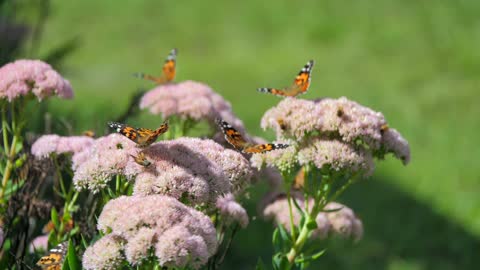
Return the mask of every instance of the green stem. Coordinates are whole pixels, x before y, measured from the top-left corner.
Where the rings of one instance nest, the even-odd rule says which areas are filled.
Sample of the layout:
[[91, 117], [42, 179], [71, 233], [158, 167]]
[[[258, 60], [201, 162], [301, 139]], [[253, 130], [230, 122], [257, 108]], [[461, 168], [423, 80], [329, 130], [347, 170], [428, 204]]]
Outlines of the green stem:
[[292, 199], [290, 189], [287, 189], [287, 199], [289, 208], [290, 222], [292, 240], [295, 241], [296, 241], [296, 233], [294, 221], [293, 215], [292, 204]]
[[10, 150], [9, 151], [8, 133], [8, 122], [6, 114], [6, 107], [2, 107], [2, 128], [3, 138], [5, 153], [8, 157]]

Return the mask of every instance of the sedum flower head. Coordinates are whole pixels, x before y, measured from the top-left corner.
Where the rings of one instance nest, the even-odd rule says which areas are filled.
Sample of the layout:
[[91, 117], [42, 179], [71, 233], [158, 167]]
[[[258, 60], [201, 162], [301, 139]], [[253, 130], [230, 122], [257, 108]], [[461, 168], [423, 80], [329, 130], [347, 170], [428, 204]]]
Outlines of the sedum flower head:
[[[131, 155], [136, 156], [139, 150], [132, 141], [121, 135], [117, 134], [111, 134], [97, 139], [96, 139], [91, 146], [80, 152], [74, 154], [72, 158], [73, 163], [74, 175], [73, 180], [75, 185], [78, 189], [83, 188], [87, 188], [95, 192], [106, 186], [111, 177], [118, 174], [123, 174], [130, 178], [140, 171], [127, 170], [127, 165], [133, 166], [134, 161], [132, 160]], [[139, 168], [140, 164], [133, 168]]]
[[[325, 206], [324, 210], [337, 210], [332, 212], [320, 212], [316, 218], [317, 228], [313, 231], [312, 236], [315, 238], [324, 239], [331, 235], [337, 235], [346, 238], [350, 238], [356, 241], [360, 240], [363, 235], [363, 225], [360, 219], [357, 218], [351, 209], [339, 203], [331, 202]], [[264, 198], [260, 207], [262, 214], [265, 219], [274, 220], [276, 224], [280, 224], [290, 231], [290, 220], [288, 200], [286, 195], [282, 193], [271, 193]], [[293, 221], [296, 226], [300, 225], [301, 214], [296, 207], [292, 207], [293, 215]], [[293, 193], [292, 196], [297, 202], [301, 208], [305, 209], [305, 202], [303, 196], [298, 193]], [[310, 208], [313, 204], [313, 200], [312, 199], [309, 203]]]
[[53, 153], [59, 154], [68, 153], [79, 153], [93, 144], [94, 140], [93, 138], [85, 136], [74, 136], [64, 137], [53, 134], [51, 135], [44, 135], [37, 139], [33, 145], [32, 144], [31, 152], [35, 157], [40, 158], [44, 158], [48, 156]]
[[69, 81], [65, 79], [48, 64], [39, 60], [17, 60], [17, 61], [4, 65], [0, 69], [0, 98], [6, 98], [10, 102], [14, 99], [20, 96], [25, 96], [31, 92], [40, 100], [53, 95], [68, 99], [73, 97], [73, 91]]
[[83, 268], [89, 270], [110, 270], [119, 269], [124, 258], [122, 251], [122, 247], [123, 243], [121, 238], [112, 234], [110, 234], [103, 237], [96, 242], [92, 246], [88, 247], [83, 255], [82, 262]]
[[249, 221], [248, 215], [245, 209], [237, 202], [236, 202], [233, 194], [230, 193], [225, 195], [218, 198], [216, 202], [216, 206], [219, 211], [220, 215], [225, 219], [227, 224], [234, 222], [238, 222], [242, 228], [247, 228]]
[[153, 164], [142, 171], [136, 178], [134, 188], [134, 195], [164, 194], [196, 204], [205, 203], [214, 203], [220, 194], [242, 191], [249, 182], [252, 172], [249, 162], [238, 152], [226, 149], [213, 141], [194, 138], [181, 138], [175, 140], [158, 142], [145, 150], [145, 154]]
[[42, 235], [34, 238], [31, 242], [29, 246], [29, 252], [31, 253], [40, 252], [44, 252], [48, 251], [48, 234], [46, 235]]
[[404, 155], [408, 154], [405, 160], [409, 159], [408, 143], [397, 131], [396, 135], [385, 133], [390, 138], [384, 138], [384, 131], [387, 123], [383, 115], [344, 97], [337, 99], [326, 98], [314, 101], [290, 98], [283, 99], [277, 106], [272, 108], [265, 113], [261, 121], [262, 128], [273, 128], [276, 132], [278, 138], [287, 137], [292, 137], [301, 142], [305, 137], [318, 136], [326, 137], [336, 139], [354, 145], [363, 145], [365, 148], [374, 150], [385, 149], [389, 152], [393, 152], [397, 156], [402, 150]]
[[125, 252], [128, 262], [134, 265], [140, 264], [142, 259], [147, 256], [149, 250], [153, 249], [155, 255], [162, 266], [175, 266], [182, 267], [188, 264], [195, 268], [205, 263], [211, 255], [215, 253], [217, 246], [216, 231], [209, 217], [198, 211], [188, 207], [171, 197], [160, 195], [151, 195], [146, 197], [130, 196], [122, 196], [107, 203], [98, 219], [98, 229], [104, 232], [112, 232], [108, 235], [116, 235], [125, 242]]
[[224, 117], [228, 118], [227, 114], [231, 114], [231, 105], [225, 99], [215, 92], [207, 85], [199, 82], [191, 81], [187, 81], [175, 84], [166, 84], [158, 86], [145, 94], [140, 101], [140, 109], [148, 109], [153, 115], [161, 114], [164, 119], [173, 115], [177, 115], [184, 119], [188, 118], [196, 120], [207, 119], [213, 123], [215, 118], [220, 117], [222, 113]]

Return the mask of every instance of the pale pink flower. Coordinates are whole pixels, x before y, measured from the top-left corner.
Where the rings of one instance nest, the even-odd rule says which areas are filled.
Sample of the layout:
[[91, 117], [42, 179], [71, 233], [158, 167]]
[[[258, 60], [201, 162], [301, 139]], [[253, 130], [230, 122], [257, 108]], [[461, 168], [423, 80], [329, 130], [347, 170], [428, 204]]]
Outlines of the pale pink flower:
[[252, 172], [249, 162], [238, 152], [224, 148], [213, 141], [194, 138], [180, 138], [175, 140], [158, 142], [145, 149], [145, 154], [152, 163], [149, 168], [140, 173], [135, 180], [134, 195], [165, 194], [194, 204], [205, 203], [214, 203], [218, 196], [225, 193], [242, 191], [248, 185]]
[[46, 235], [42, 235], [37, 237], [32, 240], [29, 246], [29, 252], [31, 253], [40, 252], [44, 252], [48, 251], [48, 234]]
[[[291, 224], [289, 208], [287, 197], [284, 193], [273, 193], [267, 194], [260, 204], [260, 210], [264, 218], [268, 220], [274, 220], [276, 224], [282, 225], [287, 231], [291, 231]], [[312, 233], [312, 237], [320, 239], [324, 239], [327, 238], [331, 226], [326, 217], [325, 213], [319, 213], [316, 219], [317, 227]], [[301, 214], [292, 203], [293, 222], [295, 226], [299, 226], [301, 218]], [[292, 193], [292, 200], [295, 199], [301, 208], [305, 210], [305, 203], [302, 195], [298, 193]], [[310, 202], [310, 209], [311, 207], [313, 202]]]
[[334, 202], [330, 202], [325, 206], [325, 210], [337, 210], [339, 211], [326, 212], [327, 217], [331, 225], [332, 230], [331, 231], [335, 234], [345, 238], [351, 238], [356, 241], [360, 240], [363, 236], [363, 225], [360, 219], [357, 218], [352, 209], [349, 208], [339, 203]]
[[124, 175], [130, 178], [134, 177], [142, 169], [140, 165], [137, 165], [137, 171], [130, 170], [128, 174], [126, 171], [127, 165], [133, 162], [131, 155], [136, 156], [140, 150], [131, 140], [121, 135], [115, 133], [107, 136], [96, 139], [93, 144], [82, 151], [74, 154], [72, 158], [74, 173], [73, 181], [77, 189], [86, 188], [96, 192], [105, 186], [112, 176], [117, 175]]
[[17, 61], [7, 64], [0, 68], [0, 98], [7, 98], [10, 102], [19, 96], [26, 95], [31, 92], [40, 100], [41, 100], [49, 96], [56, 95], [62, 98], [73, 98], [73, 91], [69, 81], [65, 79], [48, 64], [39, 60], [17, 60]]
[[246, 228], [249, 222], [248, 214], [244, 208], [237, 202], [236, 202], [233, 194], [230, 193], [218, 198], [216, 202], [216, 206], [219, 211], [220, 215], [224, 218], [227, 224], [230, 224], [234, 222], [238, 222], [242, 228]]
[[[262, 128], [273, 128], [276, 132], [278, 137], [293, 137], [301, 141], [305, 136], [315, 136], [320, 135], [338, 139], [345, 142], [358, 145], [360, 142], [370, 149], [377, 150], [383, 146], [382, 135], [382, 130], [387, 124], [383, 114], [374, 111], [344, 97], [337, 99], [326, 98], [314, 101], [292, 98], [287, 98], [281, 101], [277, 106], [272, 108], [265, 113], [261, 121]], [[390, 149], [396, 149], [395, 144], [407, 142], [398, 134], [391, 142]]]
[[[363, 235], [363, 225], [360, 219], [359, 220], [351, 209], [339, 203], [331, 202], [325, 206], [324, 210], [337, 210], [332, 212], [320, 212], [316, 218], [317, 228], [313, 231], [312, 236], [315, 238], [324, 239], [331, 235], [337, 235], [346, 238], [350, 238], [356, 241], [360, 240]], [[269, 193], [263, 200], [260, 206], [260, 210], [264, 218], [269, 219], [273, 219], [275, 223], [280, 224], [285, 227], [285, 229], [289, 231], [291, 230], [289, 209], [287, 197], [285, 194], [279, 193]], [[301, 214], [292, 202], [293, 222], [295, 226], [299, 226], [301, 217]], [[294, 197], [301, 209], [305, 209], [305, 202], [303, 196], [297, 193], [292, 193], [292, 200]], [[309, 211], [313, 205], [313, 200], [309, 198]]]
[[40, 158], [44, 158], [48, 156], [53, 153], [59, 154], [68, 153], [77, 153], [82, 151], [87, 148], [93, 144], [94, 140], [93, 138], [85, 136], [74, 136], [64, 137], [53, 134], [51, 135], [44, 135], [37, 139], [33, 145], [32, 144], [31, 152], [35, 157]]
[[382, 135], [382, 142], [386, 152], [388, 153], [390, 152], [394, 154], [397, 158], [401, 159], [404, 165], [408, 164], [410, 160], [410, 150], [408, 142], [402, 137], [398, 131], [392, 128], [387, 128]]
[[188, 207], [171, 197], [160, 195], [152, 195], [143, 197], [133, 196], [123, 196], [112, 200], [107, 203], [98, 219], [98, 229], [104, 232], [109, 232], [125, 240], [127, 259], [131, 264], [139, 264], [141, 259], [145, 256], [147, 250], [153, 247], [156, 255], [161, 265], [173, 265], [184, 266], [187, 262], [191, 267], [196, 267], [205, 263], [211, 255], [215, 253], [217, 246], [216, 231], [209, 217], [194, 209]]
[[253, 154], [250, 159], [251, 165], [256, 168], [261, 169], [265, 166], [275, 167], [281, 171], [291, 171], [297, 166], [298, 162], [298, 143], [292, 140], [282, 140], [275, 143], [284, 143], [289, 145], [289, 147], [284, 149], [276, 150], [258, 154]]
[[83, 268], [89, 270], [108, 270], [119, 269], [124, 259], [122, 252], [123, 242], [121, 238], [112, 234], [109, 234], [96, 241], [93, 245], [87, 248], [83, 255], [82, 262]]
[[139, 264], [144, 259], [148, 258], [148, 253], [149, 249], [153, 246], [155, 240], [156, 231], [153, 229], [147, 227], [143, 227], [138, 230], [137, 235], [130, 238], [128, 242], [125, 246], [125, 254], [128, 261], [135, 265]]
[[184, 119], [188, 118], [196, 120], [206, 119], [213, 123], [216, 117], [227, 116], [226, 114], [231, 113], [231, 105], [224, 99], [207, 85], [199, 82], [191, 81], [183, 81], [185, 82], [160, 85], [146, 93], [142, 98], [140, 104], [140, 109], [147, 109], [153, 114], [161, 114], [164, 119], [172, 115], [177, 115]]
[[357, 173], [364, 177], [372, 176], [374, 169], [374, 163], [371, 153], [361, 147], [357, 147], [335, 140], [326, 140], [318, 138], [313, 138], [309, 140], [308, 144], [299, 151], [297, 158], [300, 165], [314, 164], [319, 169], [327, 168], [337, 172], [345, 172], [346, 174]]
[[155, 246], [155, 254], [161, 266], [167, 267], [178, 268], [176, 267], [182, 268], [189, 266], [195, 269], [199, 269], [201, 266], [206, 264], [211, 254], [208, 253], [208, 249], [205, 242], [202, 237], [191, 233], [189, 230], [181, 226], [173, 226], [173, 227], [164, 232], [158, 239], [158, 241]]

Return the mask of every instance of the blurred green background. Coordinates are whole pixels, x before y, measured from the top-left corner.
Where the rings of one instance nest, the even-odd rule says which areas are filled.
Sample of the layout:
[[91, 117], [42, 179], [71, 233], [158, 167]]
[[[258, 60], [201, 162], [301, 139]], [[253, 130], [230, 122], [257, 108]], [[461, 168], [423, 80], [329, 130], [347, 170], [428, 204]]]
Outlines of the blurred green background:
[[[365, 238], [357, 244], [342, 243], [333, 245], [314, 269], [477, 269], [480, 262], [480, 148], [476, 143], [480, 134], [480, 107], [477, 103], [480, 92], [480, 0], [383, 0], [357, 1], [335, 0], [201, 1], [91, 0], [75, 1], [53, 0], [51, 4], [39, 47], [34, 45], [35, 55], [41, 56], [71, 39], [76, 48], [63, 62], [61, 73], [71, 81], [76, 97], [73, 101], [49, 100], [55, 116], [71, 120], [76, 133], [90, 128], [102, 132], [105, 123], [125, 110], [131, 95], [138, 87], [151, 88], [151, 83], [133, 78], [130, 74], [140, 71], [156, 74], [160, 72], [163, 61], [171, 48], [179, 48], [177, 81], [189, 79], [205, 82], [231, 102], [235, 112], [245, 123], [249, 132], [273, 139], [273, 134], [260, 130], [259, 121], [264, 111], [277, 103], [281, 99], [255, 92], [256, 87], [288, 85], [301, 67], [310, 59], [316, 60], [309, 92], [301, 98], [336, 97], [344, 96], [384, 113], [391, 127], [396, 128], [409, 140], [412, 152], [412, 162], [406, 167], [391, 157], [379, 164], [373, 178], [357, 184], [341, 199], [364, 220]], [[252, 221], [248, 229], [241, 231], [222, 269], [252, 269], [259, 255], [268, 263], [271, 252], [271, 225], [257, 218]], [[17, 21], [34, 21], [27, 10], [40, 1], [19, 1], [27, 12], [17, 14]], [[257, 216], [253, 199], [248, 204], [251, 217]], [[154, 126], [160, 120], [150, 117], [146, 124]], [[262, 195], [253, 191], [254, 199]]]

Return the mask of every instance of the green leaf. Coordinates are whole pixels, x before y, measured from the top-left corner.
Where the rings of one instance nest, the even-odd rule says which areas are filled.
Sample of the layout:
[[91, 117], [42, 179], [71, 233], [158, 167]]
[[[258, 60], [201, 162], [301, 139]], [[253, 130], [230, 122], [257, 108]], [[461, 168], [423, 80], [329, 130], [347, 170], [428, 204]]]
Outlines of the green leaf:
[[325, 209], [320, 212], [324, 212], [327, 213], [340, 211], [340, 210], [344, 208], [342, 207], [338, 208], [332, 209], [325, 210], [327, 209]]
[[82, 268], [79, 260], [75, 252], [75, 247], [71, 239], [70, 239], [68, 243], [67, 258], [69, 269], [74, 270], [81, 270]]
[[55, 229], [57, 232], [60, 226], [59, 218], [58, 217], [58, 213], [55, 207], [53, 207], [51, 211], [51, 219], [55, 227]]
[[286, 257], [283, 253], [277, 253], [273, 256], [272, 261], [272, 262], [274, 270], [282, 270], [289, 269], [288, 267], [289, 263]]
[[324, 249], [320, 251], [311, 255], [307, 256], [300, 257], [295, 260], [295, 263], [303, 263], [310, 262], [316, 260], [322, 256], [325, 253], [326, 249]]
[[282, 250], [282, 244], [280, 236], [279, 230], [280, 229], [276, 228], [273, 233], [272, 238], [272, 243], [275, 251], [277, 252], [281, 250]]
[[265, 270], [267, 269], [260, 256], [257, 261], [257, 263], [255, 269], [256, 270]]
[[292, 244], [292, 239], [291, 239], [289, 234], [283, 226], [284, 225], [279, 224], [278, 226], [280, 235], [282, 240], [283, 244], [288, 246], [289, 248]]

